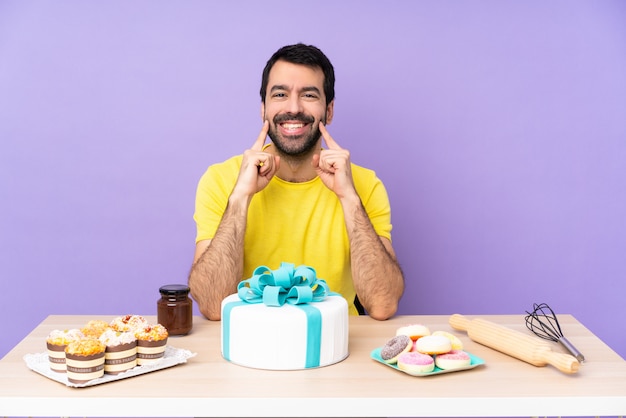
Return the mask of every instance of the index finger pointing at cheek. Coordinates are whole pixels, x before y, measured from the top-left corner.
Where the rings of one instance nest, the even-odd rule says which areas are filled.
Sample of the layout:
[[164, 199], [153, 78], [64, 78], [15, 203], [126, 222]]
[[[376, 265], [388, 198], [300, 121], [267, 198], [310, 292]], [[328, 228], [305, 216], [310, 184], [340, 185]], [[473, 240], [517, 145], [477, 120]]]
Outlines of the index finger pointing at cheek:
[[260, 151], [262, 150], [266, 140], [269, 128], [269, 122], [265, 119], [263, 126], [263, 127], [259, 135], [251, 149], [256, 151]]
[[322, 135], [329, 149], [342, 149], [332, 137], [327, 130], [323, 122], [319, 122], [319, 128]]

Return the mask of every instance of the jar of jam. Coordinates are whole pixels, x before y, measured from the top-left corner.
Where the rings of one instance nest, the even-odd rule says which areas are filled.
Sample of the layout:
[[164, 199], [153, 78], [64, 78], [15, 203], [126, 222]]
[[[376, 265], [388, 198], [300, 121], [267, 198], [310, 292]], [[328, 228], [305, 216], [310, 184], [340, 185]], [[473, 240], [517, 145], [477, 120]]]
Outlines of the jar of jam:
[[190, 290], [188, 286], [177, 284], [171, 284], [160, 287], [159, 290], [161, 297], [157, 302], [157, 313], [158, 323], [165, 327], [168, 331], [169, 335], [186, 335], [192, 329], [193, 316], [192, 301], [189, 297]]

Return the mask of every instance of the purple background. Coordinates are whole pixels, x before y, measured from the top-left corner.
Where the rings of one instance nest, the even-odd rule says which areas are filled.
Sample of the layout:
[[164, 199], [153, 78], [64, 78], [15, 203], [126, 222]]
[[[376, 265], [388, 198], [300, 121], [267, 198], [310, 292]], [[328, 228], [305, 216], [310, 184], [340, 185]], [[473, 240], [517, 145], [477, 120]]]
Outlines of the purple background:
[[571, 313], [625, 358], [626, 224], [626, 3], [622, 1], [321, 1], [313, 2], [15, 1], [0, 0], [0, 232], [1, 326], [0, 355], [4, 355], [48, 314], [155, 314], [160, 284], [185, 283], [193, 255], [195, 227], [192, 217], [196, 183], [208, 165], [242, 152], [257, 136], [261, 126], [258, 91], [263, 64], [279, 46], [300, 41], [320, 46], [335, 64], [337, 76], [335, 119], [329, 130], [339, 143], [352, 151], [353, 162], [375, 169], [388, 187], [392, 205], [394, 243], [408, 282], [400, 314], [522, 314], [536, 302], [547, 302], [559, 313]]

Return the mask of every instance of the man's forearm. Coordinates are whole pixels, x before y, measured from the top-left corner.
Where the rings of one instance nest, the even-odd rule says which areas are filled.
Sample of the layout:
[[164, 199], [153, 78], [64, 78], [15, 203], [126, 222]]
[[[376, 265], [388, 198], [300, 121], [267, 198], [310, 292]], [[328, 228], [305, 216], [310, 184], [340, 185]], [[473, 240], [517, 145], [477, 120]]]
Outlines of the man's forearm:
[[383, 320], [390, 318], [396, 313], [399, 300], [404, 290], [404, 279], [403, 274], [391, 247], [387, 249], [380, 238], [376, 233], [359, 199], [358, 202], [344, 203], [344, 210], [350, 245], [353, 281], [359, 300], [370, 316], [376, 319]]
[[221, 320], [221, 301], [227, 296], [235, 292], [237, 284], [242, 279], [243, 269], [243, 250], [246, 225], [247, 207], [229, 201], [219, 226], [208, 247], [193, 265], [189, 277], [189, 284], [192, 296], [198, 304], [200, 310], [209, 320]]

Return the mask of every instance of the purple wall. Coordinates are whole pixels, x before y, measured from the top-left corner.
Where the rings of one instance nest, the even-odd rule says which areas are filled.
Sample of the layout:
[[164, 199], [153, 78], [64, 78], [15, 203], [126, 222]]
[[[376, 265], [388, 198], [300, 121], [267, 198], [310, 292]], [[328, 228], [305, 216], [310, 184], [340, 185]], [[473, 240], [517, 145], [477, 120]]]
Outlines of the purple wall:
[[244, 150], [256, 137], [261, 126], [258, 91], [263, 63], [280, 45], [302, 41], [320, 46], [335, 64], [338, 80], [334, 122], [329, 129], [338, 142], [351, 150], [354, 162], [374, 168], [386, 183], [393, 204], [394, 242], [408, 281], [401, 314], [521, 314], [535, 302], [549, 302], [558, 313], [571, 313], [625, 358], [626, 231], [626, 3], [619, 1], [427, 1], [209, 2], [115, 1], [109, 2], [1, 0], [0, 5], [0, 269], [2, 301], [0, 357], [49, 314], [155, 314], [159, 285], [186, 281], [194, 246], [193, 204], [196, 182], [207, 166]]

